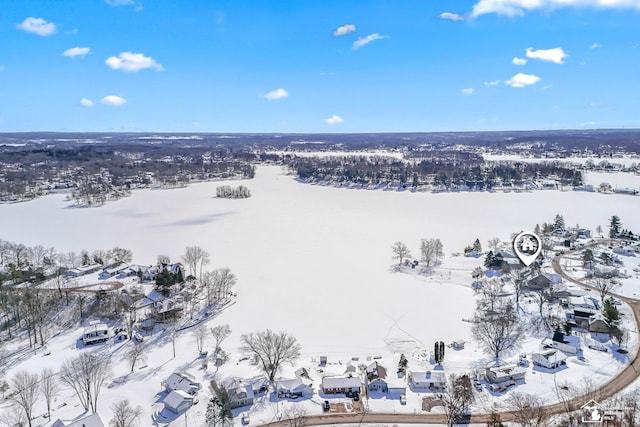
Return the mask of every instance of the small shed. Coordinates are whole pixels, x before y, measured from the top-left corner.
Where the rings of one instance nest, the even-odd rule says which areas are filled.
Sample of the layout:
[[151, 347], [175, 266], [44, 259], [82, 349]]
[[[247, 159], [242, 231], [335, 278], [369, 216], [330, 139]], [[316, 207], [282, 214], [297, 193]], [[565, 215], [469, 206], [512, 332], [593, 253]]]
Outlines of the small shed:
[[465, 341], [460, 339], [456, 340], [452, 343], [452, 345], [453, 349], [458, 350], [464, 349], [465, 343]]
[[164, 407], [168, 410], [174, 413], [179, 413], [187, 409], [193, 405], [194, 401], [194, 397], [185, 392], [181, 390], [174, 390], [167, 395], [164, 400]]

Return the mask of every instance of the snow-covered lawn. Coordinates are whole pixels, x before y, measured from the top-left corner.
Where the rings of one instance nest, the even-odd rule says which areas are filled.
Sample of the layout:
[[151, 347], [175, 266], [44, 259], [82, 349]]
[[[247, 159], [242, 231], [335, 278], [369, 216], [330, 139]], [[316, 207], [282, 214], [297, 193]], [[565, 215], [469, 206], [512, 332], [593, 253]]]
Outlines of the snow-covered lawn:
[[[316, 375], [315, 388], [319, 385], [318, 356], [325, 355], [337, 374], [353, 356], [366, 363], [367, 357], [376, 356], [393, 374], [401, 351], [408, 357], [410, 367], [428, 367], [420, 353], [431, 350], [435, 341], [466, 340], [465, 350], [447, 349], [444, 370], [458, 372], [486, 365], [490, 360], [471, 339], [469, 319], [475, 308], [471, 271], [483, 260], [455, 255], [478, 238], [485, 247], [491, 237], [507, 240], [512, 233], [533, 229], [536, 223], [549, 222], [560, 212], [568, 224], [594, 229], [598, 224], [605, 228], [611, 215], [619, 215], [625, 228], [640, 230], [640, 197], [579, 192], [537, 191], [525, 193], [419, 193], [342, 189], [298, 183], [276, 166], [259, 166], [255, 180], [242, 182], [251, 189], [253, 197], [241, 200], [215, 199], [215, 188], [225, 183], [199, 183], [184, 189], [135, 191], [132, 196], [99, 208], [77, 209], [60, 194], [21, 204], [0, 205], [0, 235], [5, 240], [34, 245], [54, 246], [59, 252], [125, 247], [133, 251], [135, 264], [153, 265], [158, 254], [167, 254], [176, 262], [187, 245], [200, 245], [212, 255], [211, 268], [227, 266], [238, 276], [237, 302], [207, 324], [229, 323], [233, 333], [223, 345], [233, 356], [216, 374], [215, 368], [202, 369], [193, 335], [188, 330], [178, 336], [176, 359], [172, 358], [171, 341], [159, 332], [144, 340], [151, 347], [146, 367], [129, 374], [124, 347], [133, 344], [113, 342], [79, 350], [75, 348], [80, 330], [67, 331], [49, 341], [50, 355], [25, 356], [9, 369], [8, 376], [20, 369], [39, 371], [44, 364], [56, 368], [66, 359], [86, 350], [112, 353], [114, 379], [100, 397], [100, 412], [106, 422], [111, 418], [110, 402], [126, 397], [144, 408], [142, 425], [150, 425], [153, 416], [159, 426], [167, 421], [155, 415], [161, 409], [160, 381], [176, 370], [186, 370], [201, 380], [258, 374], [256, 368], [243, 361], [237, 351], [240, 334], [267, 328], [287, 331], [298, 339], [303, 353], [297, 367], [306, 366]], [[553, 400], [552, 385], [563, 382], [578, 383], [585, 376], [602, 383], [624, 366], [610, 354], [586, 349], [586, 362], [569, 357], [568, 366], [551, 375], [529, 366], [526, 383], [517, 388]], [[440, 238], [444, 244], [446, 259], [430, 278], [392, 272], [391, 244], [403, 240], [418, 258], [420, 238]], [[406, 407], [396, 400], [369, 399], [370, 410], [411, 412], [418, 407], [419, 395], [408, 394]], [[267, 401], [251, 408], [251, 424], [273, 419], [287, 404]], [[68, 403], [53, 414], [53, 418], [78, 416], [82, 407], [67, 389], [54, 406]], [[203, 419], [208, 391], [202, 391], [199, 403], [187, 413], [187, 426]], [[310, 413], [321, 413], [318, 394], [305, 404]], [[536, 350], [541, 337], [532, 338], [523, 347], [523, 352]], [[490, 406], [496, 397], [485, 390], [479, 405]], [[183, 425], [186, 417], [180, 416], [170, 425]]]

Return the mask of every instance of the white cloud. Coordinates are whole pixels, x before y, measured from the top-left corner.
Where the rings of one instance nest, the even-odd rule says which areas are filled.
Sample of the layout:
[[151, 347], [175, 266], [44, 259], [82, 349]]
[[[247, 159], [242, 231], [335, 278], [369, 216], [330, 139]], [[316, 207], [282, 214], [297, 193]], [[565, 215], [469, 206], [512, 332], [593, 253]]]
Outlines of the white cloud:
[[[94, 106], [94, 102], [91, 100], [86, 98], [82, 98], [80, 101], [80, 105], [81, 105], [85, 107], [92, 107]], [[104, 98], [102, 99], [104, 100]], [[106, 102], [102, 102], [104, 103]]]
[[117, 106], [121, 106], [125, 104], [127, 101], [126, 99], [115, 95], [110, 95], [103, 97], [100, 102], [105, 105]]
[[28, 17], [21, 23], [16, 25], [16, 28], [20, 29], [24, 31], [42, 36], [46, 36], [53, 35], [57, 31], [55, 23], [47, 21], [41, 18]]
[[163, 71], [164, 69], [161, 64], [158, 64], [155, 59], [145, 56], [141, 53], [121, 52], [118, 57], [113, 56], [105, 60], [106, 65], [115, 70], [121, 70], [127, 72], [136, 72], [142, 70], [142, 69], [153, 68], [157, 71]]
[[467, 95], [472, 95], [474, 92], [474, 88], [465, 88], [461, 90], [462, 94]]
[[540, 9], [551, 9], [565, 7], [590, 7], [616, 9], [640, 9], [640, 0], [480, 0], [473, 6], [472, 15], [474, 17], [492, 13], [510, 16], [523, 16], [525, 12]]
[[376, 40], [381, 40], [387, 38], [386, 36], [382, 36], [376, 32], [365, 37], [361, 37], [356, 40], [353, 44], [352, 49], [356, 50], [357, 49], [363, 46]]
[[134, 0], [105, 0], [105, 1], [108, 5], [116, 7], [117, 6], [121, 6], [132, 5], [135, 3]]
[[597, 43], [593, 43], [590, 47], [590, 49], [597, 49], [602, 47], [601, 44]]
[[288, 93], [285, 89], [281, 88], [280, 88], [273, 90], [264, 95], [262, 95], [262, 97], [268, 100], [276, 100], [288, 97]]
[[514, 57], [512, 61], [513, 64], [516, 65], [524, 65], [527, 63], [527, 59], [524, 58]]
[[464, 20], [464, 16], [454, 13], [448, 12], [444, 12], [439, 15], [439, 18], [446, 20], [449, 20], [455, 22], [459, 22]]
[[325, 118], [325, 123], [329, 124], [330, 125], [342, 123], [345, 121], [339, 116], [337, 115], [332, 115], [330, 118], [326, 119]]
[[484, 82], [484, 85], [488, 87], [495, 86], [496, 86], [500, 84], [500, 80], [496, 80], [494, 81], [490, 81]]
[[564, 59], [569, 55], [560, 47], [556, 47], [558, 48], [534, 50], [531, 48], [526, 48], [526, 57], [534, 59], [538, 59], [542, 61], [551, 62], [558, 64], [564, 64]]
[[515, 88], [522, 88], [528, 86], [534, 85], [541, 80], [538, 76], [530, 74], [519, 73], [515, 75], [510, 79], [506, 81], [505, 80], [505, 84]]
[[86, 47], [73, 47], [75, 48], [70, 48], [66, 50], [62, 53], [62, 56], [73, 57], [86, 55], [90, 53], [90, 48]]
[[345, 25], [338, 27], [333, 33], [334, 36], [338, 37], [339, 36], [343, 36], [352, 33], [356, 31], [356, 26], [353, 24], [345, 24]]

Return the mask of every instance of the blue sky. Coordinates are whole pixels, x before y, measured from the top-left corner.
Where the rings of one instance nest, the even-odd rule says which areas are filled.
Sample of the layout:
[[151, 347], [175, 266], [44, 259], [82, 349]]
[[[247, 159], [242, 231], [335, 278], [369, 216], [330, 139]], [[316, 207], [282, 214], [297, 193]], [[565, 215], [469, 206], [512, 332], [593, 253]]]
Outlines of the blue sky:
[[388, 132], [551, 129], [560, 128], [640, 128], [640, 0], [398, 0], [324, 1], [82, 0], [1, 0], [0, 5], [0, 132], [44, 130], [53, 131], [248, 132]]

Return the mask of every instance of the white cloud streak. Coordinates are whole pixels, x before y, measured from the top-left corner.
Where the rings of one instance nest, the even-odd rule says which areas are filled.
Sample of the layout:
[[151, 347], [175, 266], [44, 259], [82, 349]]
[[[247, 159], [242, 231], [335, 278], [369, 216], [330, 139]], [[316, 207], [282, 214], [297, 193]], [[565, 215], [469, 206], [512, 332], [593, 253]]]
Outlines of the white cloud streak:
[[520, 65], [518, 66], [524, 65], [527, 63], [527, 59], [524, 58], [514, 57], [512, 61], [513, 64], [516, 65]]
[[352, 49], [356, 50], [372, 42], [377, 40], [381, 40], [387, 38], [386, 36], [383, 36], [377, 33], [373, 33], [365, 37], [361, 37], [356, 40], [353, 44]]
[[551, 62], [558, 64], [564, 64], [564, 59], [569, 55], [560, 47], [556, 47], [558, 48], [534, 50], [531, 48], [526, 48], [526, 55], [528, 58], [537, 59], [542, 61]]
[[494, 81], [490, 81], [484, 82], [484, 86], [490, 87], [497, 86], [500, 84], [500, 80], [496, 80]]
[[65, 50], [62, 54], [62, 56], [71, 57], [82, 56], [86, 55], [90, 53], [90, 48], [86, 47], [75, 47]]
[[465, 95], [472, 95], [474, 92], [475, 91], [474, 88], [465, 88], [461, 90], [461, 93]]
[[330, 118], [326, 119], [325, 118], [325, 123], [329, 124], [327, 125], [332, 125], [342, 123], [345, 121], [339, 116], [337, 115], [332, 115]]
[[110, 95], [103, 97], [100, 102], [105, 105], [116, 106], [121, 106], [128, 102], [127, 101], [126, 99], [115, 95]]
[[94, 106], [94, 102], [91, 100], [86, 98], [82, 98], [80, 101], [80, 105], [81, 105], [84, 107], [92, 107]]
[[115, 70], [121, 70], [127, 72], [136, 72], [144, 69], [151, 68], [155, 69], [157, 71], [163, 71], [164, 69], [161, 64], [157, 63], [155, 59], [146, 56], [140, 53], [125, 52], [121, 52], [118, 57], [113, 56], [104, 61], [106, 65]]
[[597, 43], [594, 43], [588, 48], [593, 49], [598, 49], [602, 47], [601, 44]]
[[538, 9], [545, 9], [550, 10], [565, 7], [572, 7], [576, 8], [587, 7], [607, 9], [640, 9], [640, 0], [479, 0], [473, 7], [471, 16], [475, 17], [486, 14], [496, 14], [510, 16], [522, 16], [527, 12]]
[[452, 22], [457, 22], [464, 21], [464, 17], [462, 15], [454, 13], [448, 12], [444, 12], [439, 15], [439, 19], [454, 21]]
[[276, 100], [288, 97], [288, 93], [285, 89], [281, 88], [280, 88], [273, 90], [264, 95], [262, 95], [262, 97], [268, 100]]
[[346, 24], [344, 25], [339, 27], [333, 32], [333, 36], [337, 37], [347, 35], [356, 31], [356, 26], [353, 24]]
[[16, 25], [16, 28], [23, 30], [23, 31], [41, 36], [49, 36], [55, 34], [57, 30], [55, 23], [47, 21], [41, 18], [28, 17], [21, 23]]
[[530, 74], [518, 73], [504, 83], [514, 88], [521, 88], [537, 84], [541, 80], [538, 76]]

